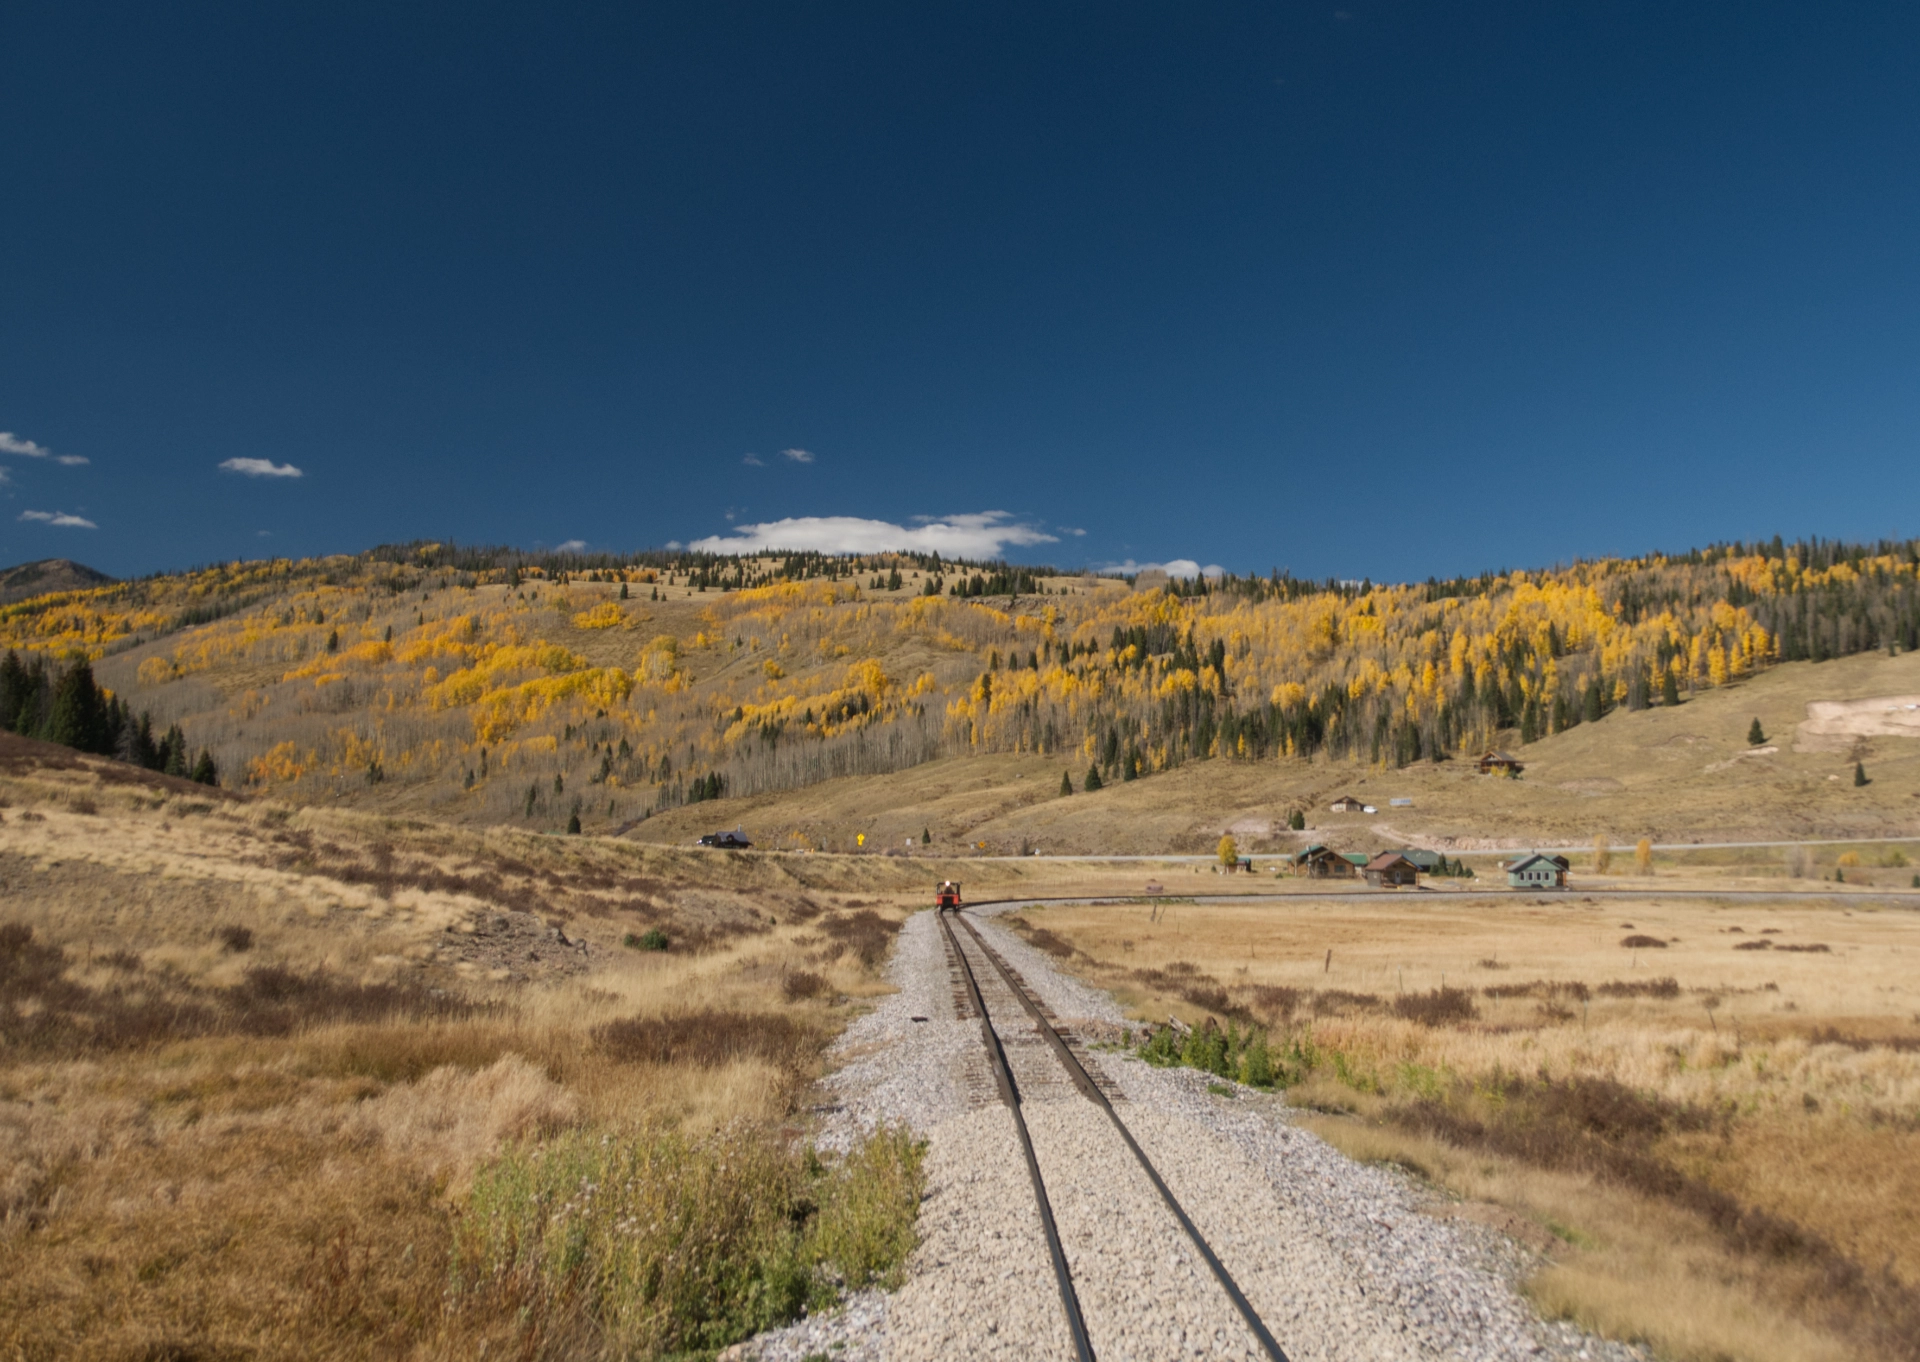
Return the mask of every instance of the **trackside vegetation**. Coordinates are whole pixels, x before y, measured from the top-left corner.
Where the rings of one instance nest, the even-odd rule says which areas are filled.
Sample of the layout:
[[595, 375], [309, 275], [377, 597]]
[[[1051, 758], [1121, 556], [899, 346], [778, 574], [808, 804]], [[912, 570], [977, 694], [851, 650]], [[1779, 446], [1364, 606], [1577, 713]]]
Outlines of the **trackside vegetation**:
[[557, 1333], [590, 1338], [605, 1355], [644, 1357], [709, 1352], [837, 1300], [840, 1289], [894, 1283], [915, 1242], [914, 1223], [923, 1184], [924, 1146], [899, 1127], [877, 1131], [841, 1160], [825, 1161], [811, 1149], [794, 1150], [749, 1129], [734, 1128], [701, 1139], [663, 1128], [624, 1137], [587, 1131], [509, 1151], [477, 1175], [456, 1235], [451, 1287], [456, 1296], [504, 1292]]

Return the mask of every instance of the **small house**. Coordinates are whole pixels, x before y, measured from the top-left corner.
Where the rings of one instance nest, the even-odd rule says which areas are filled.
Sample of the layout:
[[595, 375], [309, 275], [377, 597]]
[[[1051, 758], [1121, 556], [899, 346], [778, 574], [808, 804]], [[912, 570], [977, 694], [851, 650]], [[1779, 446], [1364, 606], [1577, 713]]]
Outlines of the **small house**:
[[1310, 878], [1354, 878], [1356, 867], [1353, 860], [1322, 845], [1316, 844], [1305, 849], [1294, 858], [1295, 873]]
[[1343, 796], [1333, 802], [1330, 806], [1331, 811], [1337, 813], [1355, 813], [1362, 812], [1365, 806], [1361, 800], [1350, 796]]
[[1479, 773], [1485, 775], [1500, 775], [1510, 777], [1518, 777], [1524, 772], [1524, 765], [1514, 757], [1504, 753], [1490, 750], [1481, 757], [1476, 764]]
[[1445, 859], [1442, 853], [1423, 849], [1400, 849], [1397, 853], [1413, 863], [1418, 873], [1430, 875], [1436, 873], [1441, 867]]
[[1411, 886], [1416, 883], [1418, 871], [1414, 863], [1405, 855], [1397, 852], [1385, 851], [1369, 860], [1363, 868], [1367, 882], [1373, 887], [1380, 888]]
[[1564, 888], [1570, 864], [1565, 857], [1535, 853], [1530, 853], [1505, 864], [1509, 886], [1518, 889]]

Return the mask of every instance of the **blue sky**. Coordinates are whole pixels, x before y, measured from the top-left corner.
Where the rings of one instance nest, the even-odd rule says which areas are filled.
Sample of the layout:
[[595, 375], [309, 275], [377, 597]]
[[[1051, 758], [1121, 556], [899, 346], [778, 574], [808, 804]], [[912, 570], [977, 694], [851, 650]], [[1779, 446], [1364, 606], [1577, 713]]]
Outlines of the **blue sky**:
[[0, 562], [69, 555], [119, 575], [260, 553], [326, 553], [411, 537], [624, 549], [679, 543], [944, 544], [1071, 566], [1187, 559], [1241, 570], [1398, 579], [1756, 536], [1920, 534], [1920, 10], [1905, 5], [1432, 5], [154, 6], [20, 3], [0, 11], [8, 89], [0, 172]]

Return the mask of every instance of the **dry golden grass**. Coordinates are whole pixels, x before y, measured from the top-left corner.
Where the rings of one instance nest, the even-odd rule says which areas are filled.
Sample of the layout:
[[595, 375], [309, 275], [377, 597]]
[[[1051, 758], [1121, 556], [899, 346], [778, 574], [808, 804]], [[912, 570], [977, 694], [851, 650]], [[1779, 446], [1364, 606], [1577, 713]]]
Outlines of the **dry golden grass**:
[[[584, 1306], [523, 1273], [504, 1272], [449, 1296], [448, 1266], [475, 1180], [506, 1155], [554, 1140], [685, 1141], [749, 1139], [781, 1168], [798, 1096], [817, 1072], [823, 1046], [879, 983], [876, 970], [898, 918], [887, 897], [848, 897], [766, 864], [587, 841], [501, 834], [185, 795], [156, 782], [116, 784], [13, 745], [0, 780], [0, 1325], [0, 1358], [470, 1357], [489, 1347], [525, 1357], [592, 1356], [624, 1345]], [[877, 1263], [899, 1246], [866, 1228], [886, 1206], [864, 1206], [827, 1238]], [[650, 1318], [646, 1339], [737, 1328], [746, 1315], [700, 1324]], [[694, 1050], [621, 1043], [633, 1031], [694, 1038]], [[668, 938], [661, 952], [621, 944], [651, 927]]]
[[[1028, 936], [1122, 998], [1144, 1020], [1252, 1020], [1292, 1046], [1295, 1102], [1319, 1110], [1309, 1124], [1351, 1155], [1409, 1165], [1472, 1206], [1502, 1208], [1509, 1228], [1548, 1253], [1530, 1288], [1541, 1307], [1617, 1337], [1647, 1339], [1663, 1356], [1776, 1358], [1906, 1356], [1912, 1346], [1886, 1334], [1920, 1318], [1920, 977], [1920, 919], [1861, 900], [1761, 906], [1659, 898], [1633, 900], [1527, 895], [1501, 900], [1382, 894], [1378, 901], [1315, 900], [1303, 895], [1232, 905], [1057, 905], [1023, 912]], [[1633, 935], [1669, 943], [1637, 949], [1620, 944]]]

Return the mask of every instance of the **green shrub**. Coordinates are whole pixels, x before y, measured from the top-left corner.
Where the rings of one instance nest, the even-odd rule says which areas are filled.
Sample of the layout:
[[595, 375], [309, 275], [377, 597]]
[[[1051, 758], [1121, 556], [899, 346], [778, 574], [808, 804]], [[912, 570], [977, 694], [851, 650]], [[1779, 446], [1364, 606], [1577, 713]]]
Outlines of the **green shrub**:
[[654, 927], [642, 934], [625, 933], [622, 938], [622, 944], [629, 948], [650, 951], [666, 951], [671, 943], [662, 928]]
[[459, 1225], [451, 1273], [455, 1294], [498, 1292], [549, 1315], [580, 1314], [621, 1356], [711, 1351], [797, 1316], [803, 1307], [831, 1305], [839, 1283], [852, 1287], [895, 1279], [914, 1242], [925, 1148], [900, 1129], [881, 1129], [838, 1162], [826, 1163], [760, 1129], [734, 1128], [701, 1140], [659, 1129], [628, 1137], [579, 1131], [544, 1146], [516, 1146], [477, 1174]]

